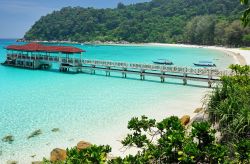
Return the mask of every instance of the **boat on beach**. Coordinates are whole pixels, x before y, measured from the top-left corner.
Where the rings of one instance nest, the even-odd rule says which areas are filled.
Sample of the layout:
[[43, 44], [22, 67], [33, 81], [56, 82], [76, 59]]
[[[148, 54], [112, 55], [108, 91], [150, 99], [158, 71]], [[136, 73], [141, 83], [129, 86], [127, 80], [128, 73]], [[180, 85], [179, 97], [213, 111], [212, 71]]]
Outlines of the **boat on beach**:
[[212, 61], [200, 61], [197, 63], [192, 63], [196, 66], [205, 67], [216, 67], [216, 63], [215, 65]]
[[154, 64], [158, 64], [167, 65], [173, 65], [173, 62], [166, 59], [160, 59], [153, 61]]

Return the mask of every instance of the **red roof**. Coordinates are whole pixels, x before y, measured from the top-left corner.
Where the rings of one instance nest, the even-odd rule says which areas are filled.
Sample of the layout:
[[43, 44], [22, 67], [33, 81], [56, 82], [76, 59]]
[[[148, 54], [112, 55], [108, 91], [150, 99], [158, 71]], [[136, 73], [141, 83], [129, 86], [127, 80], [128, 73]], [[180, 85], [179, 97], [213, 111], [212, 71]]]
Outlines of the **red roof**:
[[46, 46], [41, 44], [35, 43], [27, 43], [29, 44], [21, 45], [11, 45], [6, 47], [7, 50], [11, 50], [24, 51], [41, 52], [54, 52], [71, 53], [77, 53], [86, 52], [83, 50], [75, 47], [69, 46]]

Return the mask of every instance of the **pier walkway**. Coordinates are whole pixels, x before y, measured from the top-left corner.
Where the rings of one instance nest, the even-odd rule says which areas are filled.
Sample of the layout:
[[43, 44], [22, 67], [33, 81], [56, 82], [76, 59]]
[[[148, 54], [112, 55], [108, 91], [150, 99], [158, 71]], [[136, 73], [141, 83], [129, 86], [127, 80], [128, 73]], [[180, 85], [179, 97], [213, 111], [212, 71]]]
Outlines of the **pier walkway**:
[[228, 75], [232, 75], [232, 72], [229, 70], [224, 70], [222, 71], [217, 69], [211, 68], [199, 68], [183, 67], [167, 66], [163, 65], [147, 64], [136, 63], [118, 62], [114, 61], [92, 60], [88, 60], [84, 59], [86, 60], [82, 60], [82, 67], [78, 67], [77, 70], [81, 72], [85, 69], [89, 69], [91, 74], [95, 74], [95, 70], [100, 70], [105, 72], [106, 76], [110, 76], [111, 71], [112, 72], [118, 72], [122, 74], [122, 77], [126, 78], [128, 74], [132, 74], [139, 75], [139, 76], [141, 80], [145, 80], [145, 76], [148, 76], [159, 77], [161, 82], [165, 82], [166, 79], [170, 78], [179, 79], [183, 80], [183, 84], [186, 85], [188, 80], [195, 81], [207, 82], [208, 83], [208, 87], [212, 87], [212, 83], [219, 81], [221, 76]]
[[122, 77], [126, 78], [128, 74], [134, 74], [139, 76], [141, 80], [145, 80], [145, 76], [159, 77], [161, 82], [165, 82], [165, 80], [169, 78], [180, 79], [182, 80], [184, 85], [186, 85], [188, 81], [196, 81], [207, 82], [209, 87], [211, 87], [213, 83], [219, 81], [221, 76], [234, 74], [229, 70], [220, 70], [213, 68], [203, 68], [181, 67], [151, 64], [133, 63], [114, 61], [97, 60], [77, 59], [71, 59], [60, 57], [46, 56], [32, 57], [28, 57], [23, 55], [19, 55], [11, 54], [12, 55], [7, 55], [7, 59], [11, 59], [16, 58], [20, 59], [33, 61], [38, 60], [42, 63], [46, 62], [47, 64], [56, 63], [60, 64], [59, 70], [65, 72], [70, 71], [79, 72], [77, 73], [83, 72], [87, 72], [84, 70], [89, 70], [88, 73], [95, 74], [97, 70], [104, 72], [106, 76], [110, 76], [112, 72], [117, 72], [121, 73]]

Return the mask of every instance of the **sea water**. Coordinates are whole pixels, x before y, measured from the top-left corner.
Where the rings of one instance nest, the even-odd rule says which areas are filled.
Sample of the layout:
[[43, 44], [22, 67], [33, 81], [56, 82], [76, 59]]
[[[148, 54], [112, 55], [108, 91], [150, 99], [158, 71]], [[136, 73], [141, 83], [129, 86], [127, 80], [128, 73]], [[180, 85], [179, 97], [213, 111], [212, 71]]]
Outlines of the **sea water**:
[[[10, 144], [0, 140], [0, 164], [5, 163], [10, 160], [18, 161], [25, 164], [33, 161], [42, 160], [43, 157], [49, 157], [50, 151], [55, 148], [63, 148], [75, 146], [79, 140], [89, 141], [94, 144], [108, 144], [112, 146], [112, 155], [123, 155], [127, 154], [120, 151], [121, 146], [120, 142], [129, 131], [127, 129], [127, 122], [133, 117], [138, 117], [143, 115], [160, 120], [168, 116], [174, 115], [181, 116], [187, 114], [193, 113], [194, 109], [200, 107], [205, 94], [207, 94], [210, 90], [206, 88], [207, 83], [187, 82], [191, 85], [183, 86], [180, 80], [167, 79], [166, 83], [160, 83], [158, 78], [150, 78], [146, 77], [147, 81], [142, 81], [136, 76], [128, 75], [128, 79], [123, 79], [120, 74], [115, 74], [111, 73], [112, 77], [106, 77], [104, 72], [97, 71], [97, 75], [81, 74], [73, 74], [61, 73], [55, 70], [50, 71], [32, 70], [8, 67], [0, 65], [0, 139], [9, 134], [14, 136], [14, 142]], [[192, 67], [194, 62], [202, 60], [212, 60], [220, 69], [227, 68], [229, 64], [234, 63], [234, 59], [223, 52], [219, 51], [202, 48], [156, 47], [158, 46], [106, 46], [84, 45], [73, 45], [85, 50], [84, 59], [92, 59], [109, 60], [142, 63], [150, 63], [154, 60], [162, 58], [166, 58], [170, 60], [177, 66], [187, 66]], [[0, 62], [4, 61], [6, 57], [5, 47], [10, 44], [17, 44], [12, 40], [0, 40]], [[27, 137], [34, 131], [40, 129], [43, 133], [36, 137], [28, 139]], [[60, 132], [52, 132], [52, 128], [59, 128]]]

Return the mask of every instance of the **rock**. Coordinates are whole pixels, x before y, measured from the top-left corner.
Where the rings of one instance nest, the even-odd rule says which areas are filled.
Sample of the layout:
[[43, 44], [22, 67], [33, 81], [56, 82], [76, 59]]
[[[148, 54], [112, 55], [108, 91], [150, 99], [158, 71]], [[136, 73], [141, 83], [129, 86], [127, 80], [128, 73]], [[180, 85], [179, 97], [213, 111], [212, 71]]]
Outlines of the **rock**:
[[80, 141], [79, 143], [78, 141], [77, 148], [79, 151], [87, 148], [91, 146], [92, 146], [92, 144], [88, 142], [82, 141]]
[[43, 162], [41, 161], [33, 161], [32, 164], [43, 164]]
[[62, 161], [66, 160], [67, 157], [66, 150], [57, 148], [53, 150], [52, 150], [50, 158], [51, 162]]
[[204, 109], [202, 108], [196, 108], [197, 109], [193, 112], [195, 113], [200, 113], [204, 111]]
[[220, 142], [222, 138], [223, 137], [221, 132], [217, 131], [216, 130], [215, 137], [217, 142]]
[[50, 131], [55, 132], [57, 132], [61, 130], [58, 128], [54, 128]]
[[37, 155], [34, 154], [34, 155], [29, 156], [33, 158]]
[[12, 135], [8, 135], [2, 138], [3, 143], [4, 142], [8, 142], [10, 144], [14, 141], [14, 137]]
[[14, 161], [10, 160], [11, 161], [7, 161], [7, 164], [18, 164], [18, 161]]
[[192, 118], [192, 122], [201, 122], [209, 120], [208, 119], [208, 114], [204, 113], [199, 113]]
[[38, 136], [38, 135], [42, 134], [42, 131], [39, 129], [35, 131], [30, 134], [27, 138], [28, 139]]
[[184, 115], [180, 120], [182, 125], [184, 125], [184, 126], [188, 124], [190, 121], [190, 116], [188, 115]]

